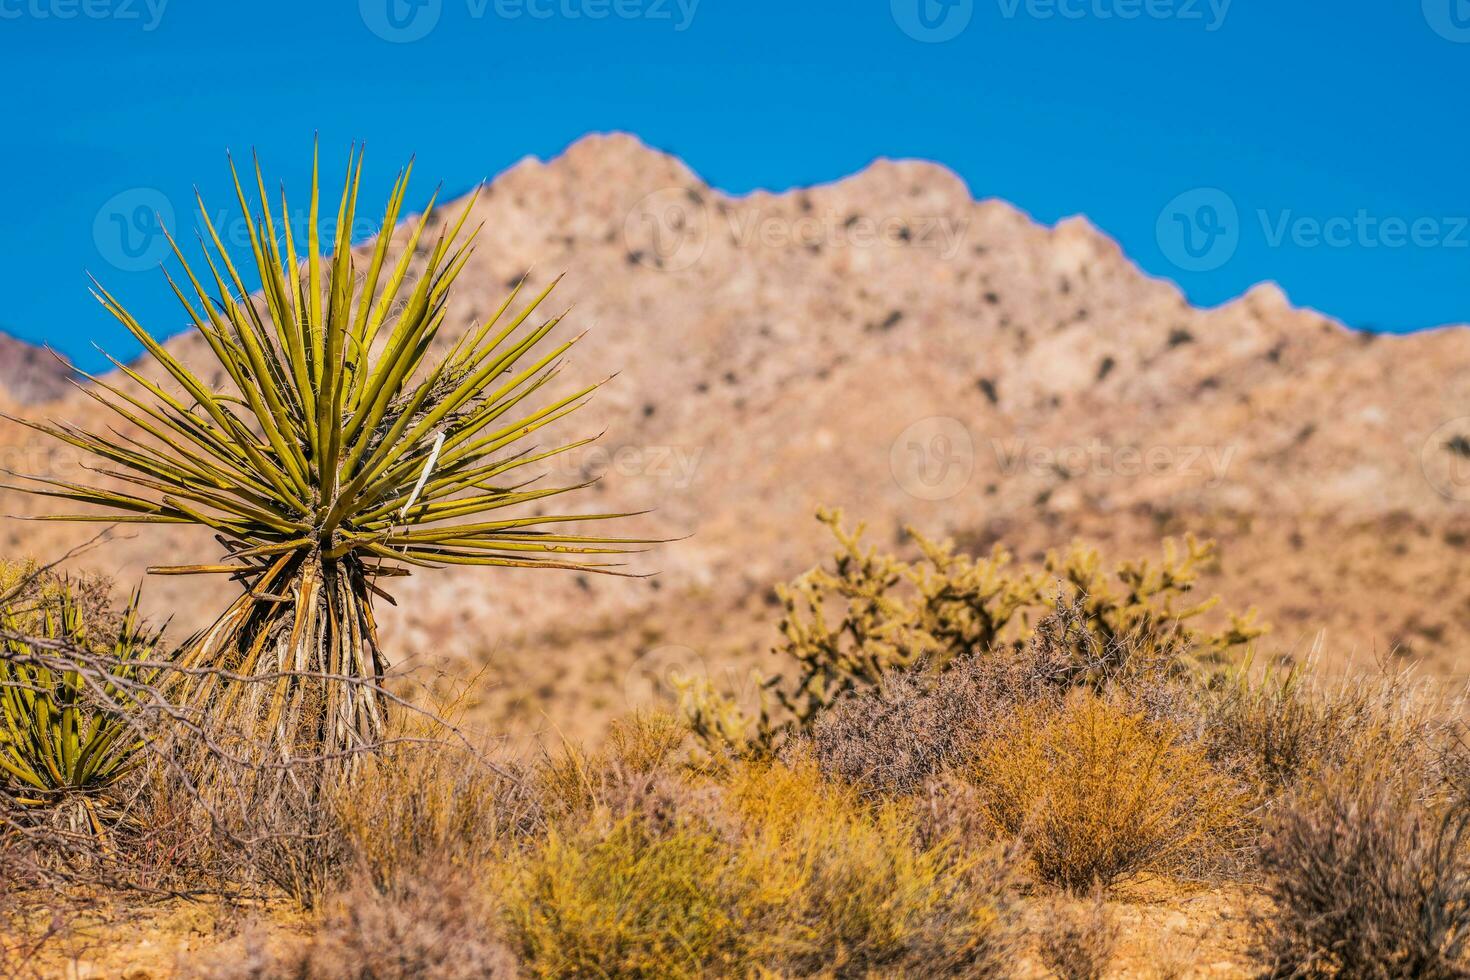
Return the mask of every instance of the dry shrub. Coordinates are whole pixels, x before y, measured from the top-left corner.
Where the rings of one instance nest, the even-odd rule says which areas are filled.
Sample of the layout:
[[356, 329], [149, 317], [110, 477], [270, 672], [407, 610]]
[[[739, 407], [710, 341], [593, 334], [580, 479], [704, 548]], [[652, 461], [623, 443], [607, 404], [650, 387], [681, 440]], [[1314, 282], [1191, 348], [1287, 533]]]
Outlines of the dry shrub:
[[1252, 679], [1249, 663], [1211, 688], [1193, 695], [1190, 706], [1210, 744], [1212, 757], [1252, 781], [1266, 800], [1299, 785], [1348, 766], [1361, 767], [1382, 764], [1385, 770], [1396, 770], [1400, 779], [1418, 784], [1410, 791], [1432, 793], [1463, 779], [1468, 760], [1458, 737], [1457, 713], [1428, 682], [1415, 681], [1407, 671], [1387, 671], [1375, 676], [1355, 676], [1330, 684], [1319, 681], [1308, 666], [1269, 672]]
[[1437, 810], [1405, 794], [1400, 780], [1383, 773], [1355, 769], [1298, 795], [1278, 814], [1261, 856], [1265, 888], [1274, 908], [1257, 922], [1265, 964], [1272, 975], [1281, 977], [1452, 978], [1470, 974], [1465, 945], [1470, 937], [1470, 867], [1467, 863], [1467, 832], [1470, 828], [1470, 806], [1461, 800]]
[[889, 673], [876, 688], [843, 700], [817, 715], [809, 737], [802, 741], [798, 751], [809, 751], [824, 774], [844, 780], [872, 793], [899, 794], [914, 792], [933, 776], [971, 761], [985, 739], [1018, 705], [1056, 701], [1067, 681], [1067, 665], [1054, 646], [1037, 639], [1021, 650], [966, 654], [939, 675], [913, 671]]
[[1241, 820], [1239, 794], [1234, 785], [1210, 767], [1200, 747], [1167, 721], [1151, 721], [1114, 698], [1079, 691], [1060, 709], [1021, 705], [1010, 724], [998, 730], [969, 772], [978, 791], [980, 810], [996, 834], [1022, 839], [1041, 880], [1074, 890], [1107, 887], [1138, 873], [1195, 873], [1217, 861]]
[[1114, 956], [1120, 932], [1099, 892], [1084, 904], [1070, 899], [1059, 899], [1047, 904], [1038, 927], [1038, 950], [1042, 963], [1062, 980], [1101, 980]]
[[952, 842], [926, 847], [917, 842], [916, 818], [899, 805], [869, 810], [849, 788], [824, 783], [812, 765], [738, 765], [723, 792], [725, 820], [713, 825], [701, 818], [706, 799], [699, 776], [684, 784], [685, 820], [655, 820], [640, 811], [617, 816], [605, 804], [554, 825], [545, 840], [522, 855], [506, 895], [507, 919], [528, 970], [540, 975], [697, 976], [746, 975], [762, 969], [784, 975], [989, 976], [1003, 968], [1014, 949], [1013, 917], [1006, 903], [1007, 869], [994, 858], [964, 852]]
[[298, 976], [323, 980], [455, 980], [462, 977], [511, 978], [519, 974], [515, 956], [499, 936], [497, 909], [484, 883], [449, 868], [430, 875], [398, 879], [388, 894], [365, 878], [335, 896], [309, 944], [294, 957]]
[[441, 869], [425, 877], [400, 877], [393, 893], [387, 895], [364, 876], [334, 895], [306, 938], [283, 932], [271, 933], [257, 923], [249, 924], [237, 939], [180, 965], [180, 975], [199, 980], [457, 980], [464, 977], [508, 980], [520, 974], [513, 952], [499, 939], [496, 907], [481, 883], [475, 883], [453, 869]]
[[80, 607], [83, 619], [96, 637], [109, 637], [115, 635], [121, 625], [123, 613], [116, 601], [113, 582], [104, 576], [89, 574], [68, 577], [54, 572], [50, 566], [43, 567], [36, 560], [14, 561], [0, 559], [0, 602], [23, 614], [29, 612], [28, 621], [23, 623], [29, 633], [40, 633], [44, 624], [45, 610], [56, 608], [64, 598], [68, 598]]

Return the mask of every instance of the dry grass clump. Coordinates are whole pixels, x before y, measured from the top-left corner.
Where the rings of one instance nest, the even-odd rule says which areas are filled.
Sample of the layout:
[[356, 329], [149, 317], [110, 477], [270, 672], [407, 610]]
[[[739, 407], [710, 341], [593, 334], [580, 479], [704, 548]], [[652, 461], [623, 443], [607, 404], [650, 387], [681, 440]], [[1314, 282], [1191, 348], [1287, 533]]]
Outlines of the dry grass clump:
[[436, 873], [399, 879], [391, 892], [385, 892], [365, 878], [335, 895], [312, 939], [291, 956], [294, 975], [315, 980], [454, 980], [465, 977], [508, 980], [519, 975], [517, 958], [500, 936], [497, 906], [484, 882], [449, 868]]
[[483, 885], [450, 868], [429, 875], [404, 879], [390, 896], [366, 879], [358, 879], [334, 895], [307, 935], [270, 930], [259, 922], [248, 923], [238, 937], [207, 953], [179, 964], [179, 975], [194, 980], [458, 980], [465, 977], [506, 980], [520, 975], [517, 958], [499, 938], [498, 910]]
[[1169, 722], [1151, 721], [1115, 699], [1080, 691], [1058, 710], [1022, 705], [1008, 724], [999, 729], [970, 770], [983, 816], [998, 834], [1022, 839], [1040, 880], [1072, 890], [1111, 885], [1142, 872], [1173, 874], [1195, 872], [1216, 862], [1242, 820], [1238, 790], [1209, 764], [1201, 748]]
[[1114, 956], [1121, 933], [1105, 904], [1102, 893], [1098, 892], [1090, 901], [1080, 904], [1072, 900], [1058, 900], [1047, 905], [1037, 928], [1038, 950], [1042, 963], [1062, 980], [1101, 980]]
[[543, 806], [549, 816], [574, 814], [637, 792], [676, 766], [676, 756], [689, 740], [689, 732], [675, 717], [653, 712], [615, 721], [609, 730], [605, 746], [592, 750], [571, 744], [564, 745], [557, 755], [547, 760], [534, 777]]
[[1460, 712], [1426, 682], [1416, 681], [1407, 670], [1387, 670], [1375, 676], [1356, 676], [1328, 684], [1318, 680], [1307, 666], [1265, 673], [1253, 679], [1246, 665], [1210, 687], [1192, 692], [1187, 709], [1193, 714], [1220, 765], [1231, 766], [1257, 785], [1266, 800], [1347, 766], [1362, 767], [1384, 762], [1400, 779], [1417, 782], [1414, 792], [1433, 793], [1464, 779], [1470, 759], [1458, 737]]
[[1460, 798], [1438, 808], [1405, 794], [1400, 777], [1356, 768], [1300, 793], [1278, 814], [1261, 854], [1265, 889], [1273, 909], [1258, 922], [1263, 958], [1271, 975], [1284, 977], [1451, 978], [1470, 975], [1467, 944], [1470, 940], [1470, 805]]

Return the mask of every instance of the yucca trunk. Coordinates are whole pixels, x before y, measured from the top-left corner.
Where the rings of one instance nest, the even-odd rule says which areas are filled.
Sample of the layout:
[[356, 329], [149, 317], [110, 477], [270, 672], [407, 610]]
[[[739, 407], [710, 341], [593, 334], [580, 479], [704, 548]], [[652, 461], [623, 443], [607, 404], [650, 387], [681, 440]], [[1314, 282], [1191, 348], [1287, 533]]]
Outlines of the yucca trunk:
[[370, 571], [354, 556], [334, 560], [316, 552], [282, 558], [262, 574], [198, 640], [189, 645], [182, 666], [207, 669], [190, 680], [196, 691], [224, 719], [256, 729], [252, 734], [266, 734], [283, 758], [321, 757], [324, 761], [349, 763], [354, 755], [381, 742], [385, 728], [385, 698], [380, 684], [388, 667], [379, 645], [371, 603]]

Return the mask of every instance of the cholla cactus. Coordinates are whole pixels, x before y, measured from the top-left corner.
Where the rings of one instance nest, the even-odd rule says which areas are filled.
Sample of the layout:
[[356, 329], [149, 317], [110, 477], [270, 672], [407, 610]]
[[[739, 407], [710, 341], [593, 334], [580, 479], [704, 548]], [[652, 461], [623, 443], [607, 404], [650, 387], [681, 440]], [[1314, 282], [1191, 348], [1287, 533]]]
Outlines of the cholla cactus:
[[1215, 558], [1214, 545], [1186, 538], [1183, 549], [1166, 540], [1162, 563], [1124, 562], [1108, 572], [1098, 551], [1075, 544], [1066, 554], [1049, 554], [1041, 570], [1017, 568], [1010, 553], [998, 547], [986, 558], [974, 558], [908, 529], [920, 548], [921, 560], [908, 563], [862, 543], [863, 525], [845, 530], [841, 512], [822, 510], [817, 518], [829, 527], [840, 545], [830, 567], [817, 567], [776, 590], [785, 608], [777, 654], [795, 662], [795, 677], [777, 674], [762, 681], [763, 701], [758, 719], [747, 716], [735, 701], [704, 684], [687, 685], [680, 690], [681, 710], [703, 741], [740, 748], [767, 745], [784, 733], [809, 727], [818, 713], [852, 692], [880, 685], [889, 672], [920, 669], [939, 674], [959, 656], [983, 655], [996, 647], [1038, 639], [1056, 646], [1068, 683], [1094, 686], [1126, 669], [1183, 669], [1185, 656], [1211, 661], [1261, 635], [1250, 614], [1232, 617], [1223, 631], [1195, 631], [1188, 622], [1215, 607], [1217, 599], [1186, 603], [1202, 566]]

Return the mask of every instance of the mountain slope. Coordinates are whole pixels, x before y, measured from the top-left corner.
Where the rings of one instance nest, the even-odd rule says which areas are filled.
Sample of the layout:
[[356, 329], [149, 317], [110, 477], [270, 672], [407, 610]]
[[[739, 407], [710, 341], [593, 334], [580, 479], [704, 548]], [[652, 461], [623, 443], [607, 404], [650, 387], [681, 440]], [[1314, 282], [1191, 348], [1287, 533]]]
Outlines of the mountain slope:
[[0, 332], [0, 395], [12, 402], [27, 405], [37, 405], [60, 400], [72, 390], [70, 380], [74, 375], [70, 365], [49, 351]]
[[[1000, 540], [1029, 557], [1081, 534], [1122, 558], [1154, 553], [1161, 535], [1193, 529], [1222, 539], [1222, 562], [1211, 582], [1276, 623], [1272, 651], [1300, 655], [1326, 627], [1329, 654], [1365, 658], [1398, 647], [1455, 676], [1466, 672], [1458, 651], [1470, 633], [1470, 583], [1461, 580], [1459, 553], [1469, 535], [1455, 419], [1470, 412], [1470, 331], [1454, 328], [1402, 338], [1373, 338], [1292, 306], [1270, 285], [1215, 310], [1194, 310], [1171, 284], [1144, 276], [1109, 239], [1080, 218], [1047, 229], [1001, 201], [976, 201], [955, 174], [932, 164], [880, 161], [854, 177], [810, 190], [733, 198], [713, 191], [681, 163], [626, 136], [587, 137], [552, 162], [526, 160], [493, 182], [476, 206], [482, 240], [461, 281], [444, 344], [493, 307], [526, 268], [538, 284], [563, 271], [573, 329], [590, 328], [566, 384], [621, 372], [566, 435], [609, 430], [599, 449], [574, 456], [558, 476], [605, 475], [584, 503], [589, 510], [655, 508], [641, 529], [676, 539], [637, 567], [662, 573], [652, 580], [622, 581], [554, 575], [434, 572], [406, 581], [386, 622], [389, 646], [432, 663], [487, 664], [506, 690], [485, 695], [498, 712], [565, 728], [623, 708], [623, 678], [661, 657], [736, 676], [759, 657], [772, 635], [769, 585], [815, 562], [828, 548], [812, 511], [832, 503], [869, 522], [875, 543], [894, 544], [904, 523], [986, 547]], [[202, 537], [147, 532], [90, 553], [83, 560], [130, 580], [163, 549], [215, 548]], [[149, 602], [196, 627], [223, 603], [218, 582], [150, 581]], [[49, 553], [86, 535], [75, 530], [7, 521], [7, 550]], [[83, 418], [96, 409], [76, 396], [47, 411]], [[185, 336], [171, 346], [201, 364], [203, 343]], [[7, 494], [7, 513], [39, 506]], [[35, 446], [5, 427], [0, 444]], [[59, 452], [44, 465], [74, 473]]]

